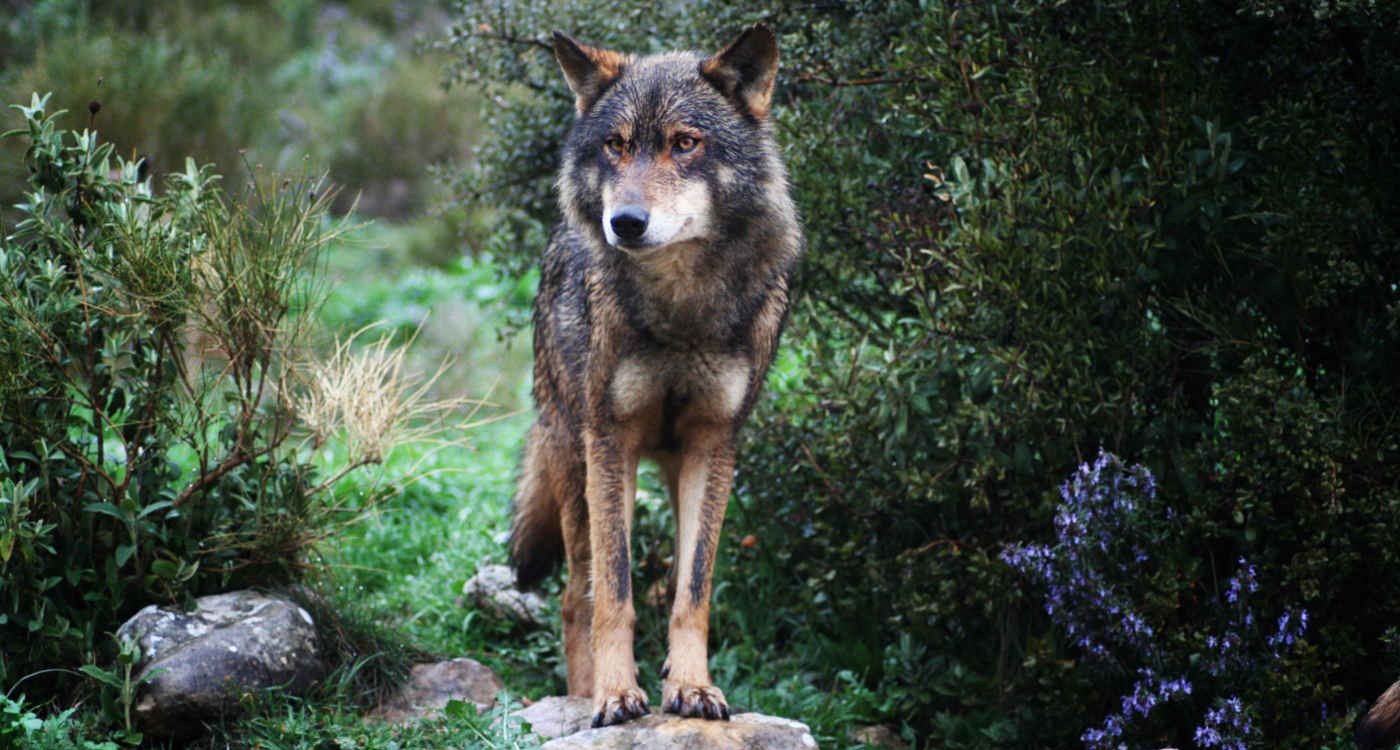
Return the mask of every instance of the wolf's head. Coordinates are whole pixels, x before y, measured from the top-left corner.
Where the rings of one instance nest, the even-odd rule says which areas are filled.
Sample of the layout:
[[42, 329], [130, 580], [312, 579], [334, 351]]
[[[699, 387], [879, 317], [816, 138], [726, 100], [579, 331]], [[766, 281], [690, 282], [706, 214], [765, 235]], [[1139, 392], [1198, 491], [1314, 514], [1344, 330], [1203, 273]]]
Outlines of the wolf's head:
[[556, 32], [554, 53], [575, 96], [578, 118], [568, 136], [559, 180], [560, 204], [570, 222], [605, 243], [635, 257], [648, 256], [662, 249], [687, 243], [712, 241], [741, 234], [748, 221], [773, 208], [769, 205], [786, 179], [773, 142], [768, 114], [778, 63], [777, 41], [771, 31], [762, 25], [751, 27], [715, 56], [684, 52], [638, 57], [587, 46]]

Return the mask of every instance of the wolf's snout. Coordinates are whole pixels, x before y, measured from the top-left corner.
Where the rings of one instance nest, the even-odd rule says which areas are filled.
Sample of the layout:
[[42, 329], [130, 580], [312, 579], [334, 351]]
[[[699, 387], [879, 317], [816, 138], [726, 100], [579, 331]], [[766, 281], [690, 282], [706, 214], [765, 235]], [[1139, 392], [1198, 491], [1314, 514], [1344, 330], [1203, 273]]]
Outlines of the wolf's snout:
[[613, 213], [610, 219], [611, 227], [619, 240], [629, 243], [639, 241], [646, 232], [649, 216], [648, 212], [644, 207], [633, 205], [627, 205], [619, 208]]

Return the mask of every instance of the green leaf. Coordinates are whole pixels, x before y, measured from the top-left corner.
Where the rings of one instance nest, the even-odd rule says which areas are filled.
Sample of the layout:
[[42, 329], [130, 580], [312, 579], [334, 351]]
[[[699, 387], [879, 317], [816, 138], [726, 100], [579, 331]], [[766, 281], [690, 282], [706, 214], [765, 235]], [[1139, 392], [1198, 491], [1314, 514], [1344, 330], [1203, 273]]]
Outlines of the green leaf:
[[475, 704], [455, 699], [450, 699], [443, 708], [444, 714], [447, 718], [458, 719], [473, 718], [477, 716], [477, 710]]
[[120, 690], [123, 686], [123, 682], [117, 675], [91, 664], [86, 664], [79, 668], [82, 673], [106, 685]]
[[158, 501], [147, 506], [138, 514], [137, 518], [144, 518], [153, 513], [164, 508], [173, 507], [173, 502], [166, 500], [164, 501]]
[[82, 507], [85, 512], [107, 515], [118, 519], [127, 524], [131, 519], [130, 514], [112, 503], [104, 502], [98, 502], [96, 503], [88, 503]]

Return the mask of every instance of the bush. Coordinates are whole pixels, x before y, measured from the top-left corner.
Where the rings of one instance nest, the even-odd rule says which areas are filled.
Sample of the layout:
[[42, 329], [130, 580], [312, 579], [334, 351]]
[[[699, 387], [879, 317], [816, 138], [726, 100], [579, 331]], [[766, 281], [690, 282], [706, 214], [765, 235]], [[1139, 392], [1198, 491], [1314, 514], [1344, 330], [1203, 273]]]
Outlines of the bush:
[[157, 196], [135, 162], [112, 158], [114, 148], [90, 135], [59, 131], [37, 94], [25, 115], [26, 163], [32, 176], [23, 219], [0, 245], [0, 358], [8, 363], [0, 380], [0, 686], [25, 677], [31, 694], [47, 694], [62, 683], [63, 668], [93, 662], [110, 651], [107, 635], [139, 607], [248, 584], [272, 585], [292, 579], [307, 545], [327, 532], [336, 510], [316, 495], [323, 488], [293, 442], [297, 341], [314, 297], [313, 269], [318, 249], [335, 233], [322, 223], [329, 199], [314, 181], [288, 181], [273, 190], [254, 189], [246, 203], [228, 201], [211, 170], [188, 164]]
[[[698, 2], [681, 14], [659, 14], [641, 4], [583, 3], [566, 17], [541, 4], [465, 3], [455, 30], [461, 80], [511, 104], [487, 116], [496, 133], [461, 187], [467, 199], [516, 208], [499, 230], [523, 267], [555, 217], [548, 181], [570, 100], [543, 42], [556, 26], [596, 44], [644, 52], [665, 46], [714, 47], [746, 23], [765, 19], [779, 34], [784, 57], [776, 120], [810, 240], [787, 342], [804, 367], [779, 379], [748, 431], [728, 538], [753, 534], [757, 546], [726, 545], [721, 576], [736, 577], [749, 596], [716, 605], [716, 634], [742, 622], [745, 636], [829, 672], [847, 668], [889, 697], [886, 718], [907, 723], [930, 747], [1073, 746], [1142, 681], [1135, 668], [1091, 677], [1079, 665], [1087, 658], [1001, 559], [1009, 544], [1050, 538], [1056, 509], [1055, 482], [1103, 448], [1150, 466], [1181, 543], [1163, 618], [1188, 623], [1215, 612], [1242, 557], [1257, 571], [1256, 610], [1313, 614], [1301, 646], [1212, 714], [1165, 714], [1156, 736], [1185, 744], [1204, 728], [1252, 715], [1251, 744], [1316, 748], [1345, 734], [1357, 702], [1375, 696], [1400, 670], [1386, 627], [1400, 616], [1400, 584], [1382, 572], [1400, 562], [1385, 530], [1400, 522], [1400, 448], [1389, 425], [1400, 355], [1400, 219], [1390, 167], [1400, 149], [1400, 66], [1392, 55], [1400, 9], [1368, 2], [1094, 2], [779, 4], [765, 12]], [[1170, 640], [1155, 645], [1173, 664], [1204, 648]], [[1152, 580], [1132, 579], [1130, 593], [1156, 602]]]

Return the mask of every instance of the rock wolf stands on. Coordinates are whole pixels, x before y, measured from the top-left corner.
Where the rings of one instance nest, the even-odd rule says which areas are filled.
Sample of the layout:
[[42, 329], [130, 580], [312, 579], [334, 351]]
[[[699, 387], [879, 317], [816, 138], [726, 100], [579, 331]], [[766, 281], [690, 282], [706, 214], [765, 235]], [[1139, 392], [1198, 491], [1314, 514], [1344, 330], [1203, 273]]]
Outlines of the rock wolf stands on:
[[787, 314], [789, 277], [804, 243], [768, 116], [778, 61], [777, 39], [766, 27], [755, 25], [716, 55], [680, 52], [640, 57], [594, 48], [556, 33], [554, 53], [576, 98], [577, 117], [565, 143], [557, 186], [563, 217], [545, 252], [534, 316], [534, 393], [539, 415], [528, 435], [515, 502], [511, 556], [520, 584], [530, 586], [551, 573], [562, 556], [568, 569], [561, 607], [570, 694], [593, 697], [595, 726], [622, 722], [650, 712], [633, 657], [634, 614], [629, 543], [639, 458], [652, 458], [659, 465], [677, 520], [668, 659], [662, 670], [662, 708], [668, 712], [715, 719], [728, 718], [729, 708], [707, 669], [707, 641], [712, 569], [733, 478], [736, 436], [758, 396]]

